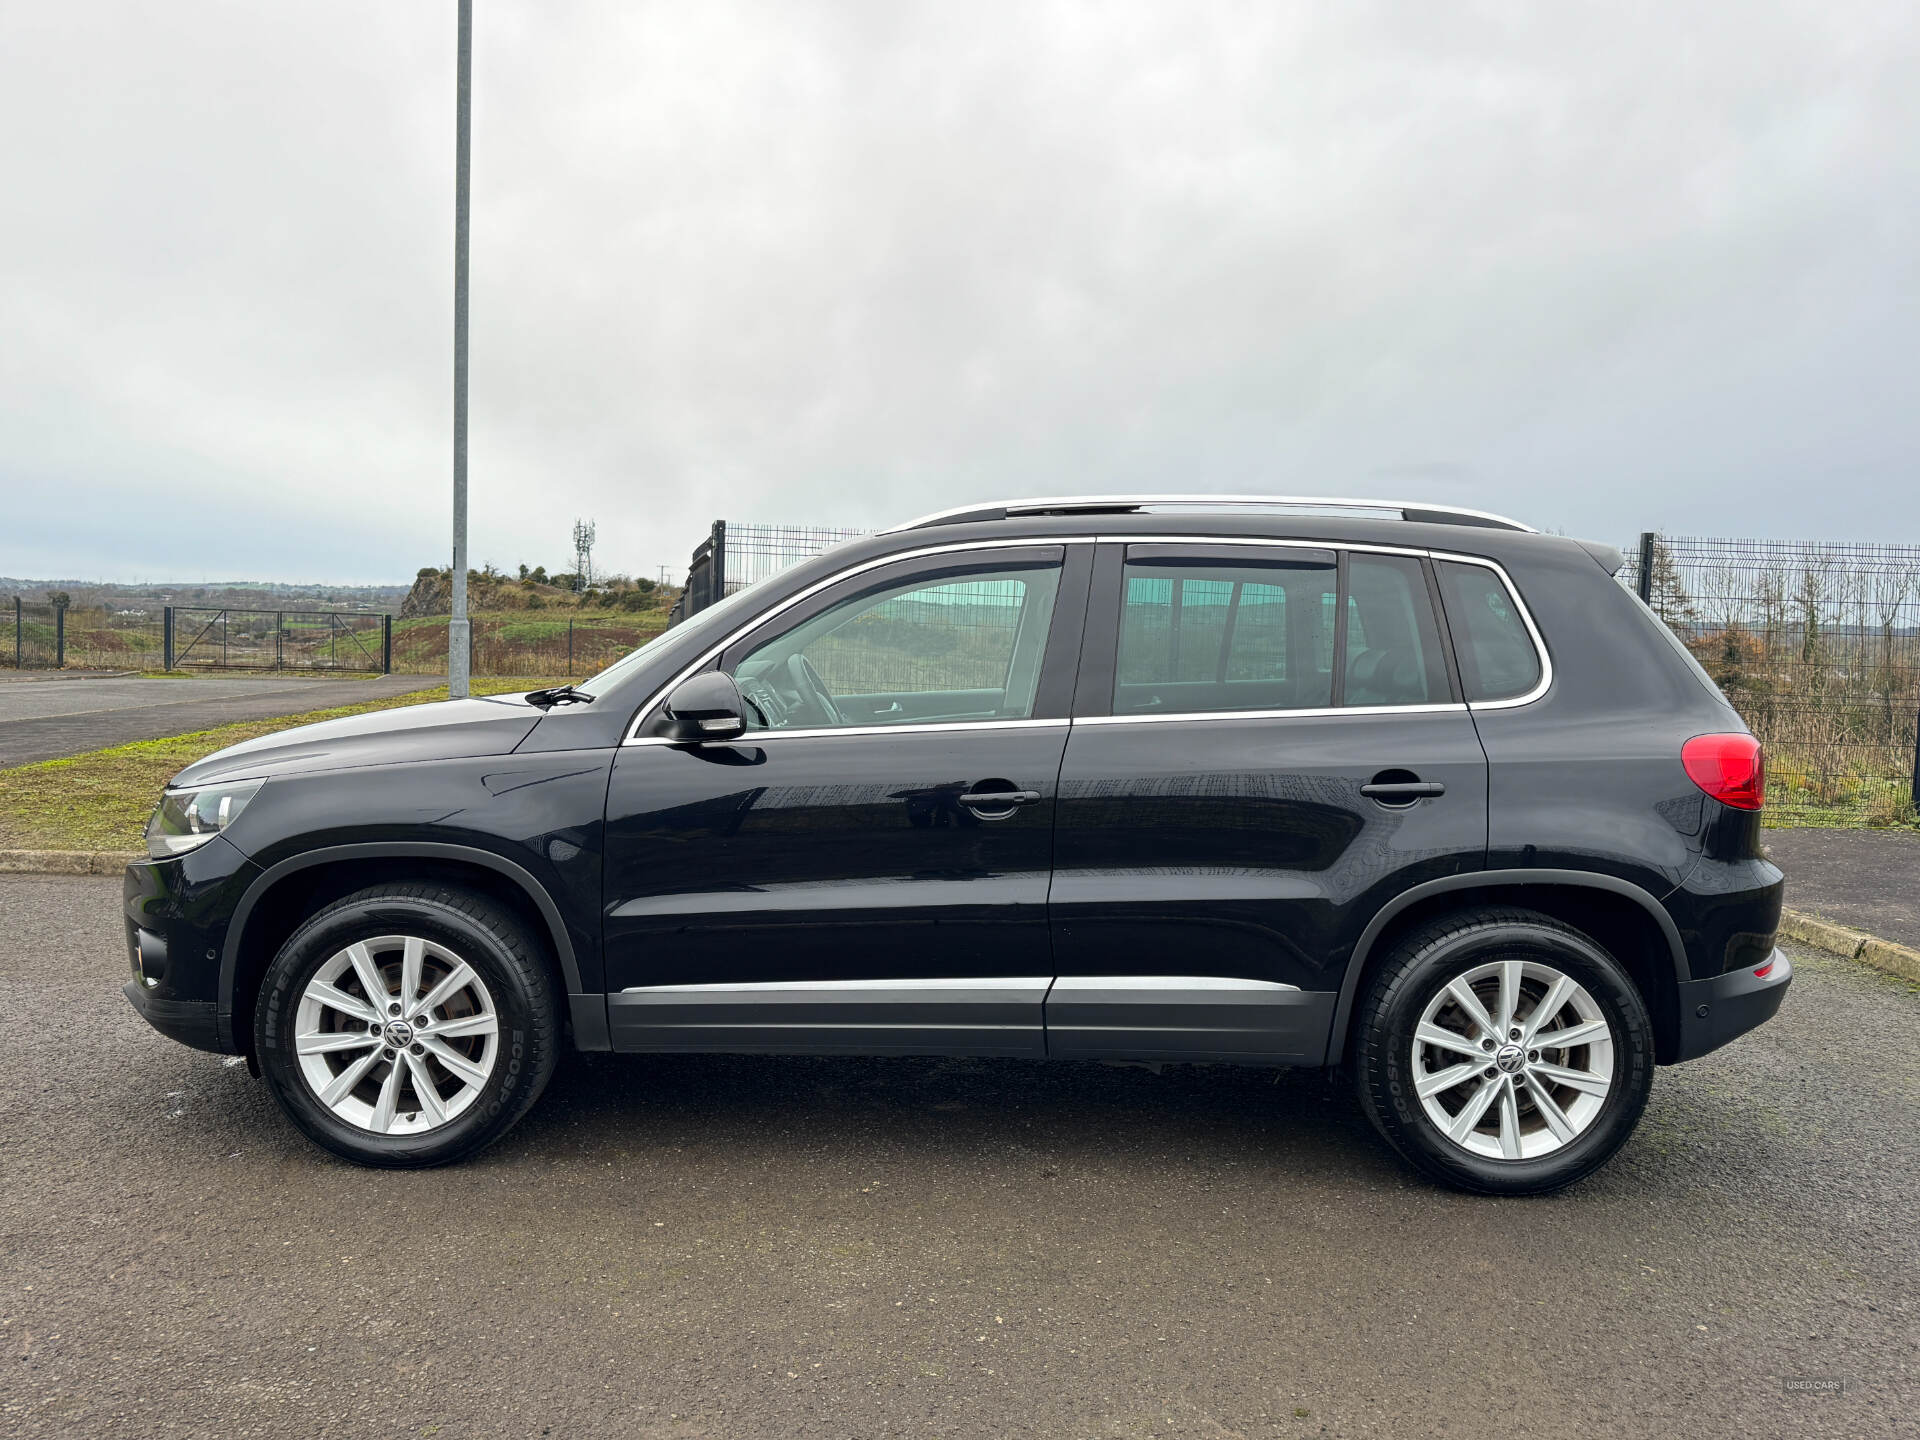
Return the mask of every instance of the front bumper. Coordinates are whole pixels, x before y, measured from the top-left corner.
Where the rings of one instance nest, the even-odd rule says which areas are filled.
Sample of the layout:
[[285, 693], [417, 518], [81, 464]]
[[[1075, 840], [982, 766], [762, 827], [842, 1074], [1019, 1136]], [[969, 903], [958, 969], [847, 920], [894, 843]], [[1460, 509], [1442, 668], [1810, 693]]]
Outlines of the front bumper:
[[136, 861], [127, 867], [123, 886], [124, 956], [132, 977], [123, 990], [134, 1007], [157, 1031], [189, 1046], [224, 1053], [240, 1053], [246, 1046], [229, 1019], [218, 1012], [222, 995], [221, 958], [230, 921], [242, 895], [260, 870], [221, 836], [208, 843], [177, 858]]
[[1763, 964], [1679, 985], [1679, 1046], [1673, 1060], [1680, 1063], [1707, 1054], [1772, 1018], [1781, 1006], [1793, 975], [1791, 961], [1783, 950], [1776, 948]]
[[228, 1048], [222, 1041], [218, 1031], [216, 1003], [211, 1001], [174, 1000], [157, 995], [138, 979], [123, 985], [123, 992], [136, 1011], [156, 1030], [169, 1038], [197, 1049], [224, 1054]]

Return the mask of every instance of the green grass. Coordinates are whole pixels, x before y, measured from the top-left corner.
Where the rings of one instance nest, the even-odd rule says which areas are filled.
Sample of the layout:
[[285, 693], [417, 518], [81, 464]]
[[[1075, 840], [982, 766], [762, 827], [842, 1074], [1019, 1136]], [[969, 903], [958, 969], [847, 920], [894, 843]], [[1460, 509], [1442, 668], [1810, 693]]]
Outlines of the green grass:
[[[138, 851], [144, 849], [143, 829], [166, 781], [191, 762], [241, 741], [311, 723], [446, 698], [444, 685], [427, 691], [271, 719], [242, 722], [155, 740], [131, 743], [0, 771], [0, 848], [95, 851]], [[491, 677], [472, 681], [474, 694], [514, 693], [558, 682], [538, 677]]]

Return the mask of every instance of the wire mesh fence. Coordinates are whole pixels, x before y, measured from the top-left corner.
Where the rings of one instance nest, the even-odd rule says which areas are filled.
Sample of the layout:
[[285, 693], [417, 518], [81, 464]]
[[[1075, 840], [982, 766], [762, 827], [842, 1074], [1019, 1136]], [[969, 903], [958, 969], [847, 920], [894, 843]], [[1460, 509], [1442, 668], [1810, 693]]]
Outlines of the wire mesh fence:
[[384, 671], [390, 667], [386, 615], [366, 612], [286, 611], [233, 608], [168, 606], [163, 615], [163, 665], [172, 670], [225, 669]]
[[1768, 755], [1768, 808], [1773, 822], [1895, 824], [1913, 822], [1920, 771], [1915, 719], [1920, 716], [1920, 546], [1864, 542], [1812, 542], [1645, 535], [1622, 576], [1682, 640], [1761, 740]]
[[738, 591], [837, 545], [868, 533], [864, 530], [819, 526], [778, 525], [718, 520], [690, 557], [687, 582], [681, 599], [675, 605], [671, 617], [675, 623]]

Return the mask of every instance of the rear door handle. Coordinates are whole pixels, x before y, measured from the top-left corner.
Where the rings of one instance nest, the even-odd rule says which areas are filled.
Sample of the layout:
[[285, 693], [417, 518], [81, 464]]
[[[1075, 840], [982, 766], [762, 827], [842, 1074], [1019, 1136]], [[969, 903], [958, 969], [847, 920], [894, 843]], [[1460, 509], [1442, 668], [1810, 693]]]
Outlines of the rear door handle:
[[1402, 782], [1371, 782], [1361, 787], [1361, 795], [1387, 803], [1407, 803], [1419, 798], [1436, 797], [1444, 794], [1446, 789], [1442, 782], [1406, 781]]
[[994, 810], [1008, 809], [1038, 803], [1042, 798], [1041, 793], [1035, 790], [1013, 790], [990, 792], [965, 792], [958, 797], [958, 803], [966, 807]]

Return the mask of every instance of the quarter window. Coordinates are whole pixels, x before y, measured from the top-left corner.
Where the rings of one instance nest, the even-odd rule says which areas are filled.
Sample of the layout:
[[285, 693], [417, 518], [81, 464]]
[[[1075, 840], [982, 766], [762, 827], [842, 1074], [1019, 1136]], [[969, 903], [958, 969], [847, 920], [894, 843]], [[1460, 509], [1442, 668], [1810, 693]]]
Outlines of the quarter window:
[[1532, 689], [1541, 679], [1541, 660], [1506, 585], [1495, 571], [1485, 566], [1443, 561], [1437, 568], [1465, 696], [1472, 702], [1514, 698]]

